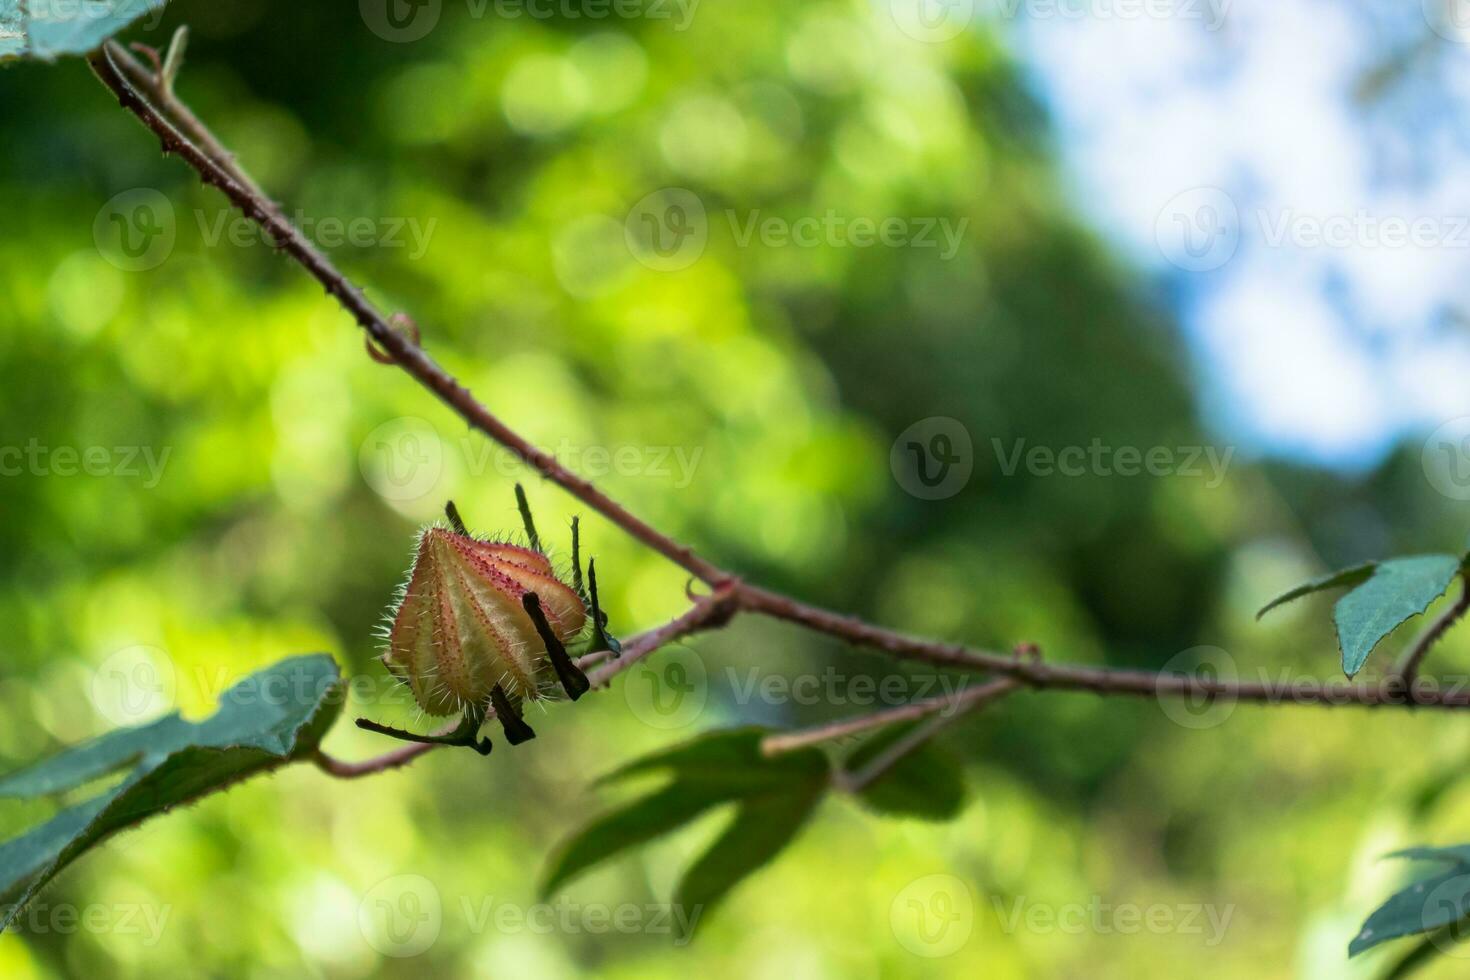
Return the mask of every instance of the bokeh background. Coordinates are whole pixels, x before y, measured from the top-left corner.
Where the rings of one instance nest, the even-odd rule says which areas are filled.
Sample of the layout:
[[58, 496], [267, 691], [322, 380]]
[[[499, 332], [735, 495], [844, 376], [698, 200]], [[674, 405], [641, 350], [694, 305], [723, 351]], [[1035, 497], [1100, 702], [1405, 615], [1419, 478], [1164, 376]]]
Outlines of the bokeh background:
[[[429, 349], [501, 415], [663, 529], [756, 580], [899, 627], [1001, 649], [1029, 640], [1059, 661], [1303, 678], [1338, 672], [1325, 600], [1253, 622], [1253, 610], [1282, 586], [1352, 560], [1459, 547], [1470, 524], [1470, 336], [1465, 331], [1467, 34], [1451, 3], [1084, 3], [708, 0], [308, 4], [179, 0], [126, 37], [161, 46], [180, 22], [194, 32], [179, 91], [384, 309], [411, 311]], [[942, 745], [964, 764], [973, 801], [951, 824], [885, 819], [833, 799], [783, 859], [743, 885], [686, 946], [654, 909], [725, 814], [580, 879], [539, 912], [535, 882], [552, 845], [620, 795], [590, 781], [634, 755], [740, 721], [797, 727], [885, 706], [865, 683], [890, 676], [906, 698], [955, 682], [776, 625], [749, 620], [670, 650], [605, 695], [547, 713], [534, 743], [489, 759], [442, 751], [401, 772], [345, 784], [298, 766], [145, 825], [75, 864], [0, 945], [0, 976], [49, 977], [1129, 977], [1369, 977], [1402, 950], [1346, 961], [1347, 940], [1405, 870], [1378, 858], [1398, 845], [1470, 840], [1469, 729], [1457, 716], [1020, 695], [952, 728]], [[175, 707], [200, 716], [230, 681], [293, 653], [326, 650], [366, 683], [348, 713], [416, 724], [375, 663], [377, 627], [419, 527], [451, 496], [480, 531], [514, 528], [514, 466], [401, 374], [371, 362], [351, 321], [143, 132], [75, 60], [0, 70], [0, 719], [0, 768]], [[614, 623], [628, 634], [681, 611], [686, 576], [584, 513]], [[544, 536], [556, 540], [578, 509], [557, 490], [529, 481]], [[1013, 453], [1096, 446], [1108, 462], [1071, 476]], [[326, 743], [336, 755], [365, 758], [385, 743], [342, 723]], [[1116, 450], [1167, 451], [1157, 473], [1118, 475]], [[15, 831], [46, 816], [39, 804], [3, 804], [0, 826]], [[1470, 665], [1470, 641], [1453, 635], [1435, 661], [1451, 674]], [[934, 487], [915, 470], [909, 441], [933, 450]], [[632, 930], [610, 929], [599, 912], [632, 908]], [[817, 697], [781, 692], [794, 677], [819, 681]], [[913, 901], [942, 916], [929, 931], [911, 915]], [[1424, 233], [1394, 245], [1394, 221]], [[1458, 976], [1449, 957], [1425, 975]]]

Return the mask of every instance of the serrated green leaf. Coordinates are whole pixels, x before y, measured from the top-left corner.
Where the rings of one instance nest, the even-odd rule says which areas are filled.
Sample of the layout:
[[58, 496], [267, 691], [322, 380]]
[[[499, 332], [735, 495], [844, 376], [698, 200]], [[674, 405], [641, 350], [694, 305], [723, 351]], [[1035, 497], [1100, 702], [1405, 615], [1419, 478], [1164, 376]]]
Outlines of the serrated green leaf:
[[1350, 677], [1356, 675], [1379, 642], [1409, 619], [1424, 612], [1433, 601], [1445, 593], [1461, 565], [1461, 558], [1453, 555], [1428, 555], [1395, 559], [1380, 563], [1367, 580], [1337, 602], [1334, 613], [1344, 672]]
[[0, 58], [30, 58], [50, 61], [61, 55], [83, 55], [99, 47], [102, 43], [140, 19], [150, 17], [150, 25], [155, 25], [168, 0], [73, 0], [46, 2], [31, 0], [0, 0]]
[[115, 732], [0, 780], [5, 795], [27, 797], [72, 789], [109, 772], [133, 766], [119, 784], [79, 804], [65, 808], [43, 824], [0, 846], [0, 899], [5, 905], [0, 931], [8, 927], [34, 894], [71, 861], [116, 831], [313, 751], [340, 710], [340, 675], [334, 661], [323, 654], [290, 659], [250, 676], [224, 693], [217, 713], [196, 725], [172, 715], [150, 725]]
[[1349, 944], [1349, 955], [1354, 956], [1387, 940], [1431, 931], [1456, 923], [1470, 914], [1470, 844], [1441, 848], [1411, 848], [1388, 855], [1396, 858], [1445, 862], [1452, 865], [1449, 869], [1415, 883], [1396, 893], [1368, 917], [1359, 933]]
[[702, 918], [706, 917], [737, 884], [773, 859], [792, 842], [811, 815], [822, 796], [821, 788], [813, 785], [807, 791], [756, 797], [742, 803], [733, 821], [686, 873], [676, 890], [675, 905], [681, 912], [676, 918], [691, 934]]
[[1368, 562], [1363, 564], [1342, 569], [1302, 584], [1276, 597], [1259, 610], [1256, 616], [1258, 620], [1275, 608], [1299, 598], [1318, 592], [1331, 589], [1358, 585], [1368, 580], [1377, 567], [1378, 562]]
[[[947, 821], [957, 816], [964, 808], [967, 793], [962, 769], [955, 758], [930, 740], [910, 752], [857, 794], [858, 798], [867, 806], [881, 813], [937, 821]], [[868, 739], [846, 758], [845, 767], [849, 773], [860, 771], [914, 729], [915, 724], [889, 726]]]

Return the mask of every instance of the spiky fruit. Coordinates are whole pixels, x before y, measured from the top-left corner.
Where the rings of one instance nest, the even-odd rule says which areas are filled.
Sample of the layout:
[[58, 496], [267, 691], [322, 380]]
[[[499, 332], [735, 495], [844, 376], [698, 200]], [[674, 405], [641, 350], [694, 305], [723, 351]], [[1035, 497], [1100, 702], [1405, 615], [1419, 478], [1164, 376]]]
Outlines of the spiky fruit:
[[571, 665], [564, 648], [580, 639], [589, 616], [578, 591], [560, 581], [545, 554], [507, 543], [481, 540], [434, 525], [421, 535], [409, 581], [394, 613], [383, 663], [410, 687], [419, 705], [431, 715], [448, 715], [464, 709], [481, 710], [490, 705], [497, 684], [513, 703], [549, 696], [558, 680], [575, 698], [581, 692], [568, 684], [568, 678], [586, 683]]

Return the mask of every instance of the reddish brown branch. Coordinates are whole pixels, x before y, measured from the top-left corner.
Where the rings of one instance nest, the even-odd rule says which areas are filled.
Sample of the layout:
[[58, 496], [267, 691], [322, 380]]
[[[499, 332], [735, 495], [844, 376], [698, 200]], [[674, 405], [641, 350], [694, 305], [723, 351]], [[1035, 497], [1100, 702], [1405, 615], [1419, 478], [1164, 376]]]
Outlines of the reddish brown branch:
[[919, 701], [911, 704], [851, 718], [804, 730], [769, 736], [762, 741], [761, 748], [764, 755], [775, 756], [841, 738], [849, 737], [898, 723], [934, 717], [949, 719], [993, 701], [1017, 689], [1020, 685], [1012, 679], [1002, 678], [954, 694]]
[[[742, 581], [733, 574], [663, 534], [508, 427], [426, 353], [413, 336], [395, 328], [311, 241], [292, 225], [203, 124], [132, 55], [112, 41], [89, 59], [98, 77], [161, 142], [164, 152], [178, 155], [208, 184], [218, 188], [348, 311], [382, 352], [477, 430], [508, 449], [541, 474], [639, 541], [715, 588], [715, 593], [674, 622], [636, 637], [621, 660], [603, 663], [592, 678], [600, 686], [663, 644], [694, 631], [717, 627], [741, 610], [783, 620], [897, 657], [948, 668], [993, 673], [1009, 680], [996, 682], [1052, 690], [1082, 690], [1104, 695], [1216, 697], [1240, 702], [1452, 708], [1470, 707], [1470, 691], [1404, 682], [1395, 676], [1377, 683], [1302, 681], [1274, 684], [1082, 666], [1057, 665], [908, 635], [833, 612]], [[337, 776], [363, 775], [404, 765], [431, 746], [407, 746], [370, 761], [353, 765], [323, 758], [318, 763]], [[1470, 604], [1470, 596], [1462, 595], [1460, 602], [1416, 647], [1401, 672], [1409, 682], [1427, 650]]]

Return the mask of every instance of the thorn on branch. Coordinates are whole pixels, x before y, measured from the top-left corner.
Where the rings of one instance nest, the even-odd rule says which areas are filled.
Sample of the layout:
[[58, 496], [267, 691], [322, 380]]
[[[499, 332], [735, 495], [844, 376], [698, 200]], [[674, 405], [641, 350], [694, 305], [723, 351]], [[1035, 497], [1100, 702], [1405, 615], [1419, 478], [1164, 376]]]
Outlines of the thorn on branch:
[[[421, 347], [421, 334], [415, 321], [404, 312], [396, 312], [389, 319], [389, 325], [398, 332], [406, 334], [409, 341], [415, 347]], [[364, 339], [366, 351], [375, 362], [386, 365], [395, 365], [397, 362], [395, 357], [377, 346], [371, 333], [366, 333]], [[275, 247], [282, 250], [286, 244], [284, 238], [276, 237]], [[263, 215], [258, 221], [264, 222]]]

